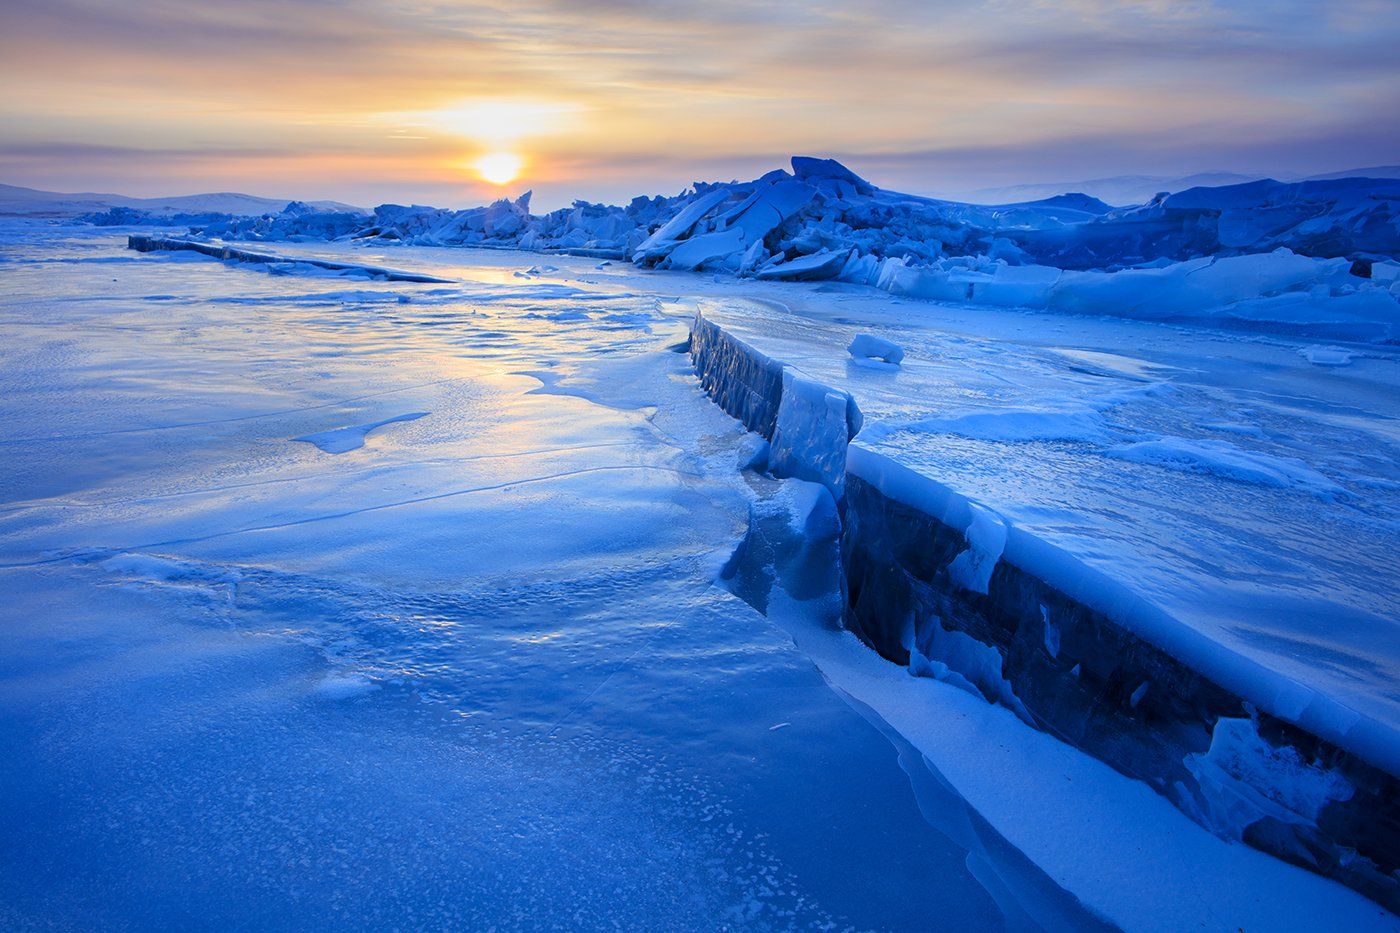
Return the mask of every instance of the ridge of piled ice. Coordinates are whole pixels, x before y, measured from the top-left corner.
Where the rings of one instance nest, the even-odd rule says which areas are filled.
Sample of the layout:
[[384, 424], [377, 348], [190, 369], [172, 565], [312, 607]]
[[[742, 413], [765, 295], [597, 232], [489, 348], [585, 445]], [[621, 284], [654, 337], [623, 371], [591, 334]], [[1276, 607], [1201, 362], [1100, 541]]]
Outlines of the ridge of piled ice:
[[[941, 680], [994, 703], [1152, 787], [1207, 829], [1341, 881], [1392, 907], [1400, 902], [1391, 826], [1397, 773], [1396, 723], [1375, 702], [1357, 706], [1357, 695], [1335, 690], [1335, 681], [1299, 679], [1296, 671], [1188, 621], [1135, 578], [1025, 522], [1026, 509], [977, 499], [878, 444], [887, 414], [876, 395], [872, 428], [858, 440], [861, 423], [840, 424], [840, 409], [860, 404], [842, 381], [785, 335], [731, 323], [723, 310], [707, 317], [702, 308], [692, 333], [692, 357], [702, 386], [720, 405], [772, 440], [767, 465], [772, 474], [818, 481], [834, 494], [840, 515], [842, 618], [865, 644], [919, 676]], [[1107, 456], [1267, 487], [1289, 487], [1329, 501], [1347, 499], [1348, 491], [1302, 461], [1257, 453], [1218, 440], [1157, 437], [1115, 427], [1090, 411], [996, 412], [927, 419], [927, 427], [954, 434], [1022, 439], [1092, 437], [1102, 445]], [[781, 448], [798, 452], [797, 468], [775, 457]], [[751, 412], [777, 410], [772, 420], [749, 418]], [[1209, 559], [1185, 544], [1190, 563]]]
[[[987, 206], [882, 191], [834, 160], [795, 156], [792, 174], [778, 169], [750, 182], [698, 183], [675, 197], [637, 197], [624, 207], [583, 202], [541, 215], [530, 214], [530, 194], [460, 211], [421, 206], [379, 205], [372, 215], [320, 210], [296, 201], [279, 213], [254, 218], [198, 215], [182, 219], [201, 235], [229, 240], [342, 240], [550, 251], [628, 260], [646, 268], [719, 272], [762, 279], [838, 280], [915, 298], [1278, 330], [1329, 339], [1387, 342], [1400, 332], [1400, 283], [1394, 273], [1400, 254], [1400, 180], [1353, 178], [1288, 184], [1266, 181], [1160, 195], [1144, 205], [1117, 208], [1074, 192], [1039, 201]], [[172, 222], [125, 209], [86, 218], [102, 225]]]

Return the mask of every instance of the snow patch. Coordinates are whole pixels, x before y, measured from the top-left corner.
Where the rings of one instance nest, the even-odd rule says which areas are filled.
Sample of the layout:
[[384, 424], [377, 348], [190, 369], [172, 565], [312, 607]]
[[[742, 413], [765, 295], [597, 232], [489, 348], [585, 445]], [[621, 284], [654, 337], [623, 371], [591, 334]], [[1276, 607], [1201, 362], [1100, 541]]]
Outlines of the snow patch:
[[1356, 355], [1353, 351], [1343, 348], [1332, 346], [1311, 345], [1300, 349], [1299, 354], [1312, 364], [1327, 367], [1340, 367], [1350, 365]]
[[332, 674], [323, 678], [312, 688], [312, 692], [328, 700], [339, 701], [366, 695], [380, 689], [380, 685], [369, 677], [359, 674]]
[[331, 430], [293, 438], [294, 441], [309, 443], [330, 454], [342, 454], [363, 447], [370, 432], [390, 424], [416, 420], [430, 414], [426, 412], [412, 412], [373, 422]]
[[1104, 451], [1105, 455], [1128, 461], [1152, 465], [1176, 471], [1207, 474], [1250, 484], [1282, 488], [1292, 488], [1322, 497], [1333, 497], [1344, 493], [1345, 489], [1299, 460], [1248, 451], [1222, 440], [1165, 437], [1159, 439], [1132, 443], [1109, 448]]

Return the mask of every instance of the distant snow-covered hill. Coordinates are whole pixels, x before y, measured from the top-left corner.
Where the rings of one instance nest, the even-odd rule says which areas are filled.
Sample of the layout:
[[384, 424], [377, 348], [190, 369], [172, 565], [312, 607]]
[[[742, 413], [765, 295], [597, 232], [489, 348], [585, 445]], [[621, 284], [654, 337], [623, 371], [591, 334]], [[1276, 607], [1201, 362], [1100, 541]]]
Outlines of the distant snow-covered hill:
[[1391, 179], [1400, 178], [1400, 165], [1383, 165], [1310, 176], [1308, 180], [1330, 180], [1351, 177], [1361, 177], [1385, 179]]
[[[62, 216], [104, 211], [116, 207], [125, 207], [158, 214], [197, 213], [218, 213], [251, 216], [280, 212], [292, 199], [278, 199], [228, 192], [149, 198], [139, 198], [100, 193], [60, 193], [9, 185], [0, 184], [0, 214], [45, 215]], [[369, 213], [366, 209], [333, 201], [314, 201], [311, 206], [326, 210]]]
[[1258, 181], [1268, 177], [1285, 182], [1338, 179], [1359, 177], [1385, 179], [1400, 178], [1400, 165], [1384, 165], [1306, 176], [1278, 172], [1270, 175], [1227, 172], [1210, 172], [1179, 176], [1149, 175], [1128, 175], [1077, 181], [1023, 184], [979, 189], [966, 193], [966, 200], [981, 204], [1000, 204], [1022, 201], [1037, 201], [1068, 192], [1082, 192], [1115, 205], [1141, 204], [1161, 192], [1177, 192], [1199, 187], [1218, 187]]
[[967, 199], [975, 203], [1000, 204], [1011, 202], [1040, 200], [1068, 192], [1082, 192], [1114, 205], [1126, 205], [1144, 203], [1158, 193], [1180, 191], [1195, 187], [1232, 185], [1259, 180], [1266, 176], [1223, 172], [1175, 176], [1132, 175], [1067, 182], [1020, 184], [1012, 186], [979, 189], [970, 193]]

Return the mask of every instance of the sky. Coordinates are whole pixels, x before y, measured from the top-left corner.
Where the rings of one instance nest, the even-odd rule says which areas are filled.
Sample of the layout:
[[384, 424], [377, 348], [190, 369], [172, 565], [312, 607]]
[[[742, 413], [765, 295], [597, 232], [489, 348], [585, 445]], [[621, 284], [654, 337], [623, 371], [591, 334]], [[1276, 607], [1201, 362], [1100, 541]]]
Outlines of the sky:
[[153, 196], [224, 190], [371, 205], [388, 201], [463, 207], [534, 189], [536, 208], [678, 191], [694, 180], [751, 179], [798, 154], [835, 156], [882, 187], [948, 197], [1016, 183], [1218, 171], [1294, 176], [1400, 162], [1400, 4], [1393, 0], [1238, 2], [1068, 0], [1061, 2], [854, 0], [809, 3], [643, 0], [247, 0], [201, 3], [184, 0], [0, 0], [0, 182], [57, 190]]

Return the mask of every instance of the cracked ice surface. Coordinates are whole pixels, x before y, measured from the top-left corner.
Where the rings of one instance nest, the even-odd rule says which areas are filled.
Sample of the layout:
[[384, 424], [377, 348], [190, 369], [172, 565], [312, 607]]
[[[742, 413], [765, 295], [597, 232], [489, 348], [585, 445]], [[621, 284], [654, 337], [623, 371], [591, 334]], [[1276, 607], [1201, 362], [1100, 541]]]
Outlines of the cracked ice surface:
[[[783, 602], [778, 626], [712, 583], [758, 506], [738, 467], [754, 458], [755, 440], [702, 396], [685, 356], [674, 352], [700, 300], [737, 291], [693, 276], [597, 270], [581, 259], [543, 270], [528, 255], [403, 248], [392, 259], [461, 284], [358, 283], [344, 291], [320, 277], [268, 276], [207, 260], [127, 253], [117, 237], [16, 225], [1, 231], [0, 437], [6, 466], [0, 485], [0, 733], [9, 752], [0, 759], [0, 919], [13, 928], [50, 918], [72, 926], [304, 925], [449, 927], [850, 928], [1094, 928], [1090, 909], [1125, 927], [1387, 927], [1389, 915], [1341, 887], [1209, 835], [1142, 789], [965, 693], [885, 664], [804, 604]], [[382, 425], [363, 445], [331, 457], [303, 439], [412, 413], [426, 416]], [[761, 297], [810, 295], [841, 309], [840, 294], [799, 286], [748, 285]], [[367, 251], [320, 246], [316, 254], [344, 260]]]
[[[693, 385], [686, 357], [663, 349], [683, 337], [691, 311], [672, 316], [655, 297], [518, 280], [519, 256], [466, 269], [460, 291], [387, 283], [337, 295], [324, 281], [130, 254], [119, 240], [22, 231], [4, 243], [0, 402], [4, 471], [0, 486], [0, 732], [6, 752], [0, 764], [0, 925], [13, 929], [46, 920], [79, 927], [304, 926], [449, 928], [815, 926], [911, 929], [932, 908], [968, 927], [995, 925], [1003, 912], [963, 865], [968, 852], [925, 824], [887, 742], [835, 694], [781, 633], [711, 580], [748, 514], [736, 478], [750, 443]], [[527, 370], [567, 383], [549, 392]]]
[[[1394, 772], [1400, 768], [1400, 706], [1393, 688], [1400, 661], [1400, 581], [1392, 562], [1400, 542], [1400, 359], [1391, 348], [1367, 347], [1346, 367], [1317, 367], [1286, 337], [1251, 337], [1155, 324], [1057, 319], [1028, 312], [991, 312], [943, 304], [930, 311], [856, 292], [793, 287], [779, 301], [755, 300], [757, 293], [702, 305], [705, 314], [766, 355], [790, 363], [814, 380], [852, 393], [866, 421], [854, 444], [887, 455], [1099, 571], [1151, 608], [1138, 614], [1145, 635], [1265, 709], [1306, 726]], [[844, 348], [861, 331], [889, 340], [906, 350], [900, 368], [882, 371], [856, 365]], [[1095, 605], [1108, 597], [1069, 565], [1045, 566], [1047, 580]]]

